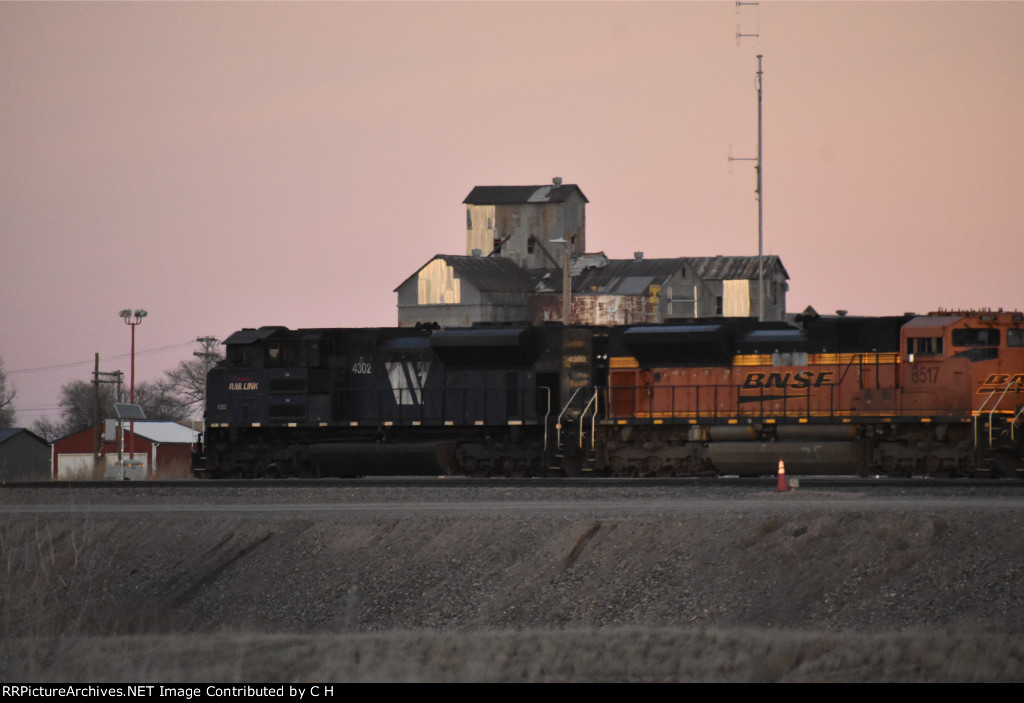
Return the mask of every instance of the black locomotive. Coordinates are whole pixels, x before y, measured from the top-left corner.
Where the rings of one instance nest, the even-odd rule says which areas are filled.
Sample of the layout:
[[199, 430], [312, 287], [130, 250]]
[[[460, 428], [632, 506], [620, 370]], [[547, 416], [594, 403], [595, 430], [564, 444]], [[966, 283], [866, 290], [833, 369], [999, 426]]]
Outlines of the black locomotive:
[[576, 420], [590, 398], [586, 391], [605, 382], [593, 360], [594, 331], [561, 327], [504, 327], [444, 330], [423, 326], [415, 328], [289, 330], [280, 326], [243, 330], [226, 339], [227, 359], [209, 373], [206, 419], [206, 462], [196, 473], [205, 476], [341, 476], [375, 474], [513, 473], [522, 475], [564, 469], [567, 436], [558, 426]]
[[1022, 471], [1024, 391], [1024, 315], [981, 311], [878, 318], [806, 316], [795, 323], [760, 323], [747, 319], [693, 320], [658, 326], [605, 327], [545, 326], [483, 326], [468, 328], [289, 329], [277, 326], [243, 330], [226, 339], [227, 358], [208, 375], [204, 460], [196, 464], [196, 475], [207, 477], [406, 475], [698, 475], [771, 473], [782, 458], [791, 473], [812, 472], [948, 475], [977, 472], [1016, 475]]

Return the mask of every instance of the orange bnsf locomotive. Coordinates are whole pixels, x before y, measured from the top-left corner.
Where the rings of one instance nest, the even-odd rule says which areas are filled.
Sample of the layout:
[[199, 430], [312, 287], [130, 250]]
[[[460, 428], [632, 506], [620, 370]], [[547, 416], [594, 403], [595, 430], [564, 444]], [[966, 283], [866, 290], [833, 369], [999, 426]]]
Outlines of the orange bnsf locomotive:
[[765, 473], [783, 459], [789, 472], [907, 475], [968, 475], [974, 473], [1014, 476], [1022, 469], [1024, 382], [1024, 317], [1020, 312], [949, 312], [917, 316], [870, 318], [797, 316], [797, 326], [741, 323], [625, 329], [620, 346], [610, 357], [607, 417], [602, 423], [602, 451], [606, 465], [613, 473], [668, 474], [701, 472], [740, 474]]
[[242, 330], [228, 338], [226, 360], [209, 372], [204, 461], [195, 470], [200, 477], [380, 474], [685, 476], [770, 474], [783, 459], [789, 474], [1024, 476], [1024, 315], [1018, 312], [950, 311], [921, 316], [871, 317], [800, 315], [792, 324], [744, 319], [687, 320], [674, 324], [604, 328], [512, 325], [440, 330], [435, 327], [290, 330], [281, 326]]

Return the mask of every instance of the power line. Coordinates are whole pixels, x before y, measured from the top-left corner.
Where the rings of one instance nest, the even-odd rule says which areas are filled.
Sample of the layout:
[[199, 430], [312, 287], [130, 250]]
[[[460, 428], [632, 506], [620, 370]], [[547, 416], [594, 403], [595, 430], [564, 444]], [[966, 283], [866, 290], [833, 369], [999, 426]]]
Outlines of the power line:
[[[19, 374], [47, 371], [84, 365], [94, 363], [90, 360], [44, 366], [25, 369], [11, 370], [5, 371], [8, 376]], [[189, 341], [136, 352], [136, 356], [152, 354], [177, 348], [191, 346], [193, 341]], [[128, 354], [122, 354], [106, 357], [107, 360], [113, 360], [129, 358], [132, 355]]]

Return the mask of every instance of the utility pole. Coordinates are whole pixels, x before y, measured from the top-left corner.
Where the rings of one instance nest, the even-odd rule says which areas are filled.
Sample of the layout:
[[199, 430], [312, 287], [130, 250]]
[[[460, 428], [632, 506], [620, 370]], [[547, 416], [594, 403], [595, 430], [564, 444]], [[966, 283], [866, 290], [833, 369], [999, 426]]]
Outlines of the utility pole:
[[94, 394], [93, 427], [94, 467], [95, 469], [99, 459], [101, 447], [100, 442], [99, 418], [100, 410], [99, 352], [95, 352], [93, 376]]
[[101, 395], [100, 388], [101, 384], [117, 384], [117, 390], [114, 397], [120, 402], [120, 386], [123, 375], [121, 371], [109, 372], [99, 372], [99, 356], [98, 351], [95, 355], [93, 378], [94, 394], [93, 426], [94, 452], [94, 468], [98, 463], [100, 459], [102, 446], [99, 427], [100, 422], [105, 418], [101, 418]]
[[563, 309], [562, 314], [563, 320], [563, 324], [567, 326], [572, 323], [571, 306], [571, 287], [570, 264], [570, 252], [567, 244], [564, 250], [563, 259]]
[[203, 394], [202, 392], [203, 407], [205, 410], [206, 398], [206, 379], [208, 375], [210, 366], [219, 358], [219, 354], [215, 350], [216, 345], [221, 341], [216, 338], [211, 336], [201, 337], [196, 339], [197, 342], [203, 345], [203, 351], [192, 352], [195, 357], [202, 359], [203, 363]]

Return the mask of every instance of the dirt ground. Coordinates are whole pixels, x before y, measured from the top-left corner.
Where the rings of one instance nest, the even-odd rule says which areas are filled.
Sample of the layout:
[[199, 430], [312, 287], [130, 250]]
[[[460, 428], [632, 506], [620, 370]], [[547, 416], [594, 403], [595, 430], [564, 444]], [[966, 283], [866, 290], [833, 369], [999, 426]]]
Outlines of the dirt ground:
[[[805, 490], [782, 496], [765, 489], [666, 488], [600, 492], [505, 488], [474, 491], [367, 489], [346, 485], [308, 491], [272, 489], [133, 491], [89, 497], [0, 490], [0, 556], [4, 573], [0, 675], [4, 681], [238, 681], [1018, 681], [1024, 679], [1024, 501], [994, 492], [938, 492], [927, 497]], [[57, 500], [71, 505], [65, 510], [31, 508]]]

